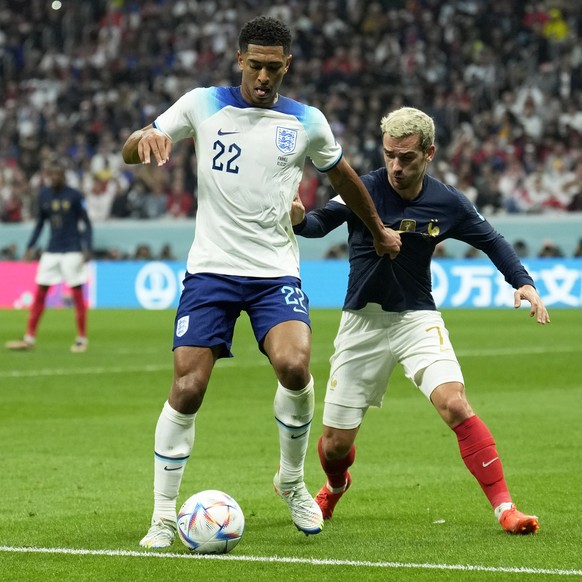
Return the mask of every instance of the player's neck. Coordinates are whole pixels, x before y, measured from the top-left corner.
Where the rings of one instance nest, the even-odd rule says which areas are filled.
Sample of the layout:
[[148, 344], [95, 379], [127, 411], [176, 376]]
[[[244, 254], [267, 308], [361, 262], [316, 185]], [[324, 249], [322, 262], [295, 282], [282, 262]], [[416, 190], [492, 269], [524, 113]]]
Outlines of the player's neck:
[[401, 188], [395, 187], [392, 183], [390, 184], [393, 190], [404, 200], [410, 202], [416, 200], [420, 196], [423, 189], [424, 183], [424, 175], [422, 175], [419, 180], [418, 180], [406, 188]]
[[393, 188], [402, 199], [410, 202], [416, 200], [420, 195], [422, 191], [422, 187], [423, 183], [421, 182], [413, 188], [403, 189], [405, 190]]

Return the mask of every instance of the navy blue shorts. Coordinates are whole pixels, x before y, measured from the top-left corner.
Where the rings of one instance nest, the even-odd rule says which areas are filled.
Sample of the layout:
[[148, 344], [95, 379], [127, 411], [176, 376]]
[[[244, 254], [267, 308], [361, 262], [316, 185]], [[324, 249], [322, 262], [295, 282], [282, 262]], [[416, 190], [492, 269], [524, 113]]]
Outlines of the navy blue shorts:
[[214, 347], [222, 346], [219, 357], [232, 357], [231, 349], [235, 323], [242, 311], [247, 312], [259, 347], [263, 352], [263, 340], [270, 329], [281, 322], [293, 320], [302, 321], [311, 327], [309, 312], [309, 300], [301, 289], [301, 280], [291, 276], [268, 279], [262, 278], [231, 276], [207, 273], [187, 274], [183, 282], [184, 286], [176, 314], [173, 347], [188, 346]]

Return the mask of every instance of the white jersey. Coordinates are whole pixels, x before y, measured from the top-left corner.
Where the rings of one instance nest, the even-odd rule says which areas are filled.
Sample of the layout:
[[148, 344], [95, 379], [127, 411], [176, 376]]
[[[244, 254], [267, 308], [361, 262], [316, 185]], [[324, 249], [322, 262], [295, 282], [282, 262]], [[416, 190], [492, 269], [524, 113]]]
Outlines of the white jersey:
[[195, 237], [188, 256], [187, 268], [190, 273], [204, 272], [257, 277], [299, 276], [299, 250], [290, 219], [290, 208], [300, 182], [306, 157], [310, 157], [318, 170], [326, 171], [338, 164], [343, 152], [335, 140], [328, 122], [318, 109], [281, 96], [272, 108], [260, 108], [249, 105], [242, 97], [240, 87], [196, 88], [186, 94], [155, 120], [154, 125], [174, 142], [190, 136], [194, 139], [197, 157], [198, 191], [198, 208]]

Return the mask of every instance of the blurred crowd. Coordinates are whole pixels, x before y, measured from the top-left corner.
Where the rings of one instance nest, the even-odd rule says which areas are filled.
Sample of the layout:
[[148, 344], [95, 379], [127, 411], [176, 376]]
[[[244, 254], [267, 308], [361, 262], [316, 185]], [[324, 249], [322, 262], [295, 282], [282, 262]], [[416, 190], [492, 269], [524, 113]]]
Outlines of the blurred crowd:
[[[91, 219], [96, 223], [114, 219], [188, 218], [196, 215], [195, 150], [191, 141], [179, 142], [167, 167], [126, 166], [120, 157], [121, 146], [132, 131], [146, 125], [185, 92], [197, 86], [240, 84], [240, 74], [235, 59], [239, 26], [261, 12], [286, 20], [294, 32], [293, 61], [281, 93], [319, 107], [326, 115], [351, 164], [362, 173], [383, 165], [379, 126], [380, 118], [401, 105], [416, 106], [433, 116], [437, 127], [437, 154], [430, 173], [462, 190], [484, 214], [564, 212], [582, 211], [582, 14], [578, 3], [565, 0], [273, 0], [267, 3], [254, 0], [63, 0], [60, 10], [51, 9], [51, 0], [0, 0], [0, 220], [17, 223], [34, 218], [36, 189], [45, 182], [45, 164], [54, 155], [69, 162], [68, 182], [85, 193]], [[331, 193], [326, 180], [308, 163], [300, 189], [307, 210], [324, 204]]]

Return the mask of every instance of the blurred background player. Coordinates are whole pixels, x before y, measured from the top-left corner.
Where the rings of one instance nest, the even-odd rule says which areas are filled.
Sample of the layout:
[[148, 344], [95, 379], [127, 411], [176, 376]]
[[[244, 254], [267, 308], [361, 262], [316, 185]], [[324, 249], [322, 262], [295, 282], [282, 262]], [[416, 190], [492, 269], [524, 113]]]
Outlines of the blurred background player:
[[480, 215], [460, 191], [427, 175], [426, 171], [435, 154], [435, 128], [432, 118], [417, 109], [405, 107], [393, 112], [381, 121], [385, 166], [362, 177], [385, 225], [401, 233], [402, 246], [397, 258], [377, 257], [365, 228], [338, 195], [322, 209], [305, 214], [299, 198], [292, 205], [292, 220], [295, 232], [306, 237], [321, 237], [346, 221], [348, 226], [350, 272], [347, 292], [331, 365], [323, 416], [323, 433], [318, 445], [320, 460], [328, 480], [316, 498], [326, 519], [331, 518], [336, 504], [351, 484], [349, 469], [355, 458], [355, 438], [369, 406], [381, 406], [391, 373], [397, 364], [402, 364], [406, 375], [432, 403], [447, 425], [456, 433], [462, 459], [487, 496], [502, 527], [512, 534], [535, 533], [539, 527], [537, 518], [517, 511], [507, 488], [500, 458], [492, 435], [485, 424], [474, 412], [466, 397], [463, 376], [443, 320], [435, 305], [431, 292], [430, 262], [436, 246], [448, 237], [461, 240], [485, 252], [515, 290], [514, 305], [517, 309], [525, 298], [531, 304], [530, 313], [541, 325], [549, 322], [549, 316], [528, 274], [511, 245]]
[[308, 156], [319, 170], [326, 173], [333, 187], [362, 219], [373, 234], [374, 253], [384, 254], [399, 250], [400, 238], [385, 231], [366, 189], [343, 155], [322, 112], [280, 95], [278, 91], [291, 63], [291, 33], [288, 27], [274, 18], [257, 17], [244, 25], [239, 34], [238, 66], [242, 74], [241, 86], [197, 88], [184, 95], [150, 125], [131, 134], [122, 149], [125, 162], [131, 164], [156, 162], [159, 167], [168, 162], [174, 141], [195, 137], [198, 184], [198, 209], [195, 237], [188, 257], [187, 271], [175, 321], [174, 345], [174, 379], [167, 401], [164, 405], [155, 430], [154, 507], [150, 529], [139, 545], [145, 548], [163, 548], [172, 544], [176, 534], [176, 502], [185, 466], [193, 448], [195, 416], [201, 406], [216, 360], [229, 356], [235, 324], [242, 310], [248, 313], [259, 347], [268, 358], [278, 380], [273, 409], [279, 430], [280, 460], [274, 480], [275, 491], [288, 504], [295, 527], [307, 534], [316, 534], [323, 528], [323, 515], [304, 485], [304, 464], [314, 407], [314, 383], [310, 372], [311, 338], [308, 300], [302, 290], [299, 275], [299, 251], [291, 224], [289, 210]]
[[48, 169], [49, 186], [40, 188], [38, 195], [38, 217], [25, 251], [25, 260], [33, 260], [35, 256], [34, 249], [43, 229], [44, 224], [48, 220], [50, 227], [49, 243], [41, 256], [36, 275], [36, 288], [34, 298], [29, 313], [24, 339], [6, 342], [6, 348], [13, 350], [31, 350], [35, 345], [38, 326], [45, 308], [46, 299], [50, 287], [64, 281], [71, 289], [76, 317], [77, 336], [71, 348], [71, 352], [85, 352], [88, 346], [87, 331], [87, 309], [82, 288], [88, 277], [87, 263], [90, 257], [92, 246], [92, 226], [86, 210], [84, 198], [81, 192], [65, 184], [65, 169], [59, 162], [53, 161]]

